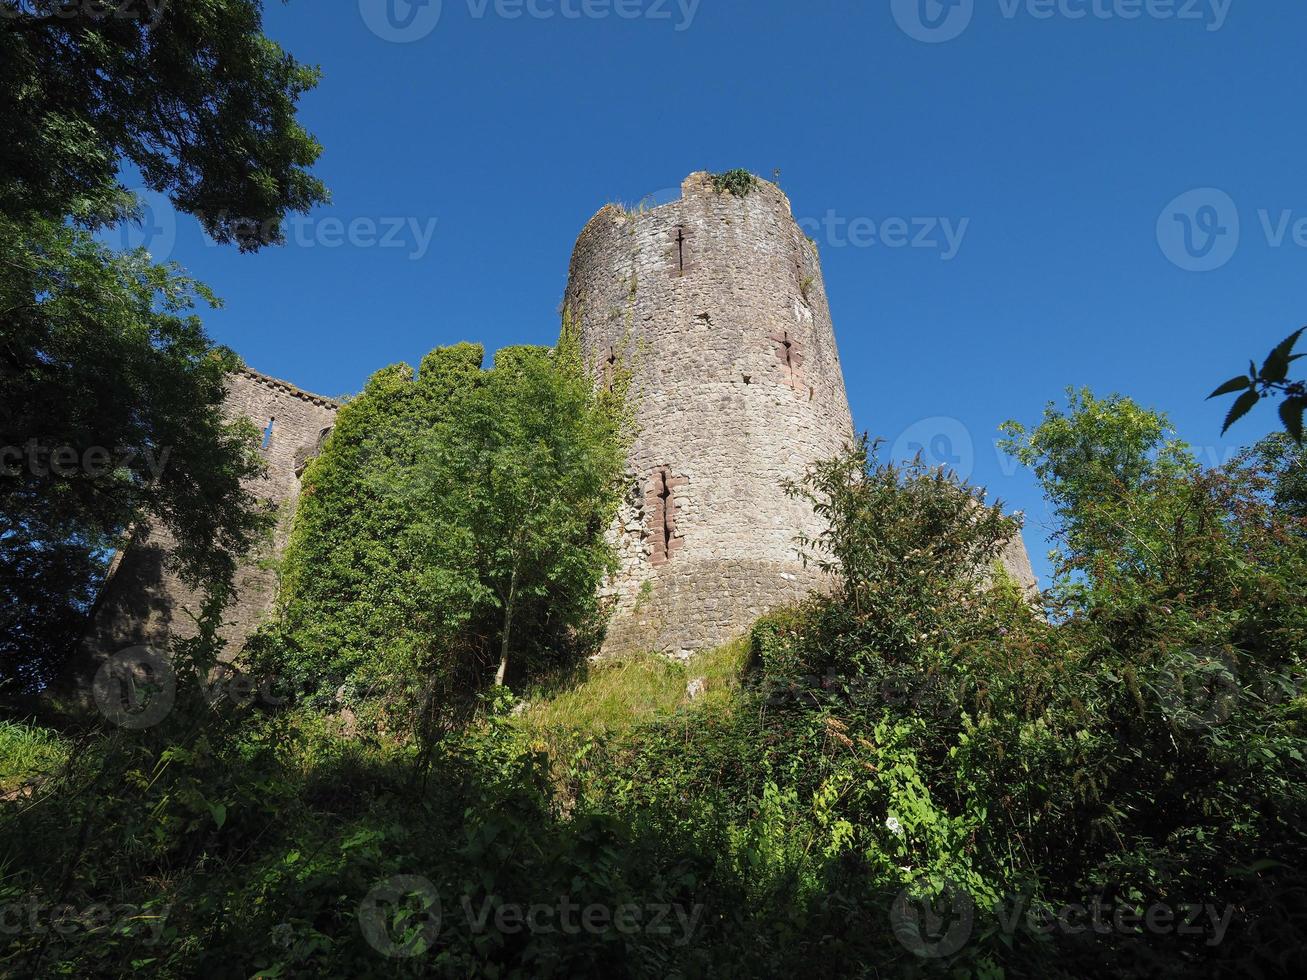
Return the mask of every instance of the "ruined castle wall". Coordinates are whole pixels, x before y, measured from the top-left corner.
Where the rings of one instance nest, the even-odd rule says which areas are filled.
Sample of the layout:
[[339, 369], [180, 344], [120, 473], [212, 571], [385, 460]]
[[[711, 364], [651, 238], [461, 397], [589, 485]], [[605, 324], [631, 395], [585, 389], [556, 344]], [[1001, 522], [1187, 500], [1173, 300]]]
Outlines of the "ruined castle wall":
[[566, 304], [579, 323], [585, 355], [601, 383], [616, 361], [629, 365], [639, 433], [628, 459], [633, 484], [616, 533], [623, 567], [610, 586], [615, 607], [606, 648], [609, 652], [640, 648], [680, 654], [725, 642], [744, 631], [761, 612], [797, 599], [821, 582], [797, 557], [796, 536], [822, 529], [808, 506], [785, 496], [783, 482], [800, 478], [810, 463], [837, 453], [853, 432], [817, 251], [795, 223], [786, 195], [765, 180], [744, 198], [715, 191], [707, 173], [686, 178], [681, 200], [638, 214], [606, 206], [583, 230], [572, 257]]
[[[284, 551], [304, 464], [314, 455], [334, 422], [338, 403], [253, 371], [243, 370], [230, 376], [224, 410], [231, 418], [245, 416], [263, 432], [272, 421], [271, 435], [263, 449], [267, 472], [246, 485], [265, 505], [278, 511], [278, 521], [272, 539], [242, 561], [235, 576], [236, 596], [223, 613], [220, 635], [227, 641], [223, 659], [232, 659], [269, 613], [276, 596], [277, 576], [271, 561]], [[117, 557], [83, 646], [92, 663], [127, 647], [144, 643], [164, 651], [171, 639], [194, 637], [204, 593], [190, 586], [170, 567], [168, 556], [176, 542], [165, 529], [148, 526], [139, 529], [131, 545]]]

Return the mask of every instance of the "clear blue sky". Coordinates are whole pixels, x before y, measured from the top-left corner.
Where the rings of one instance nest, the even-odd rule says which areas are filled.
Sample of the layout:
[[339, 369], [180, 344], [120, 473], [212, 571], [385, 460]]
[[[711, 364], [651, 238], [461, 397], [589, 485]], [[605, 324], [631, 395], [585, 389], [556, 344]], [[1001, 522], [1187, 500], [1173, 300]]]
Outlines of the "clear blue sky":
[[[326, 147], [317, 171], [335, 195], [285, 248], [248, 256], [205, 243], [193, 218], [178, 219], [171, 255], [225, 298], [226, 308], [205, 317], [211, 333], [257, 368], [326, 395], [356, 392], [373, 370], [464, 338], [487, 346], [554, 341], [572, 242], [602, 204], [666, 192], [693, 170], [744, 167], [779, 180], [820, 246], [855, 424], [900, 445], [917, 441], [963, 459], [971, 439], [975, 478], [1028, 515], [1027, 543], [1043, 576], [1045, 507], [1029, 474], [1001, 466], [993, 447], [996, 425], [1010, 416], [1030, 421], [1069, 384], [1125, 393], [1168, 412], [1184, 437], [1219, 459], [1273, 427], [1273, 412], [1261, 411], [1220, 438], [1223, 405], [1203, 402], [1209, 390], [1307, 320], [1307, 223], [1307, 190], [1301, 46], [1307, 35], [1307, 7], [1295, 0], [954, 0], [952, 8], [931, 0], [559, 0], [450, 0], [412, 8], [403, 0], [269, 3], [267, 32], [325, 76], [303, 103], [302, 120]], [[379, 247], [394, 218], [406, 223], [399, 247]]]

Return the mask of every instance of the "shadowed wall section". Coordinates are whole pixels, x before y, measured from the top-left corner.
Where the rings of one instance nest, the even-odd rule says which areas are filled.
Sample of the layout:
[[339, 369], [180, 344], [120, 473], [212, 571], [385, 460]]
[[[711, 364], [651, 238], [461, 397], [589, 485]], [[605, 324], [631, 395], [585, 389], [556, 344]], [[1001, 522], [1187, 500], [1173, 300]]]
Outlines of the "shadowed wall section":
[[[231, 375], [224, 410], [232, 417], [245, 416], [264, 433], [265, 475], [247, 484], [252, 492], [280, 515], [271, 543], [245, 558], [236, 572], [237, 595], [224, 611], [221, 635], [227, 642], [223, 659], [233, 658], [269, 613], [276, 596], [277, 576], [270, 560], [280, 555], [285, 546], [305, 464], [317, 452], [334, 422], [339, 403], [245, 368]], [[203, 596], [172, 571], [166, 558], [175, 542], [166, 531], [148, 526], [139, 530], [132, 544], [116, 558], [101, 595], [90, 629], [83, 642], [83, 650], [94, 663], [128, 646], [144, 644], [164, 650], [170, 639], [194, 637]]]

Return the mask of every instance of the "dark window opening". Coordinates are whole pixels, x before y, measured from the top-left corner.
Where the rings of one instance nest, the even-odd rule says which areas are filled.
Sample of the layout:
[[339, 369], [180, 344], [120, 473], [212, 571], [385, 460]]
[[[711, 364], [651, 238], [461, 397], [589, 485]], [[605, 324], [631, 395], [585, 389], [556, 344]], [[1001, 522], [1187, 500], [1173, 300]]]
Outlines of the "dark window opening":
[[686, 237], [685, 239], [683, 228], [678, 227], [676, 240], [678, 247], [678, 271], [684, 272], [685, 266], [685, 247]]
[[603, 383], [608, 390], [612, 391], [615, 385], [617, 357], [615, 348], [610, 346], [608, 355], [604, 362], [603, 369]]
[[671, 500], [671, 489], [668, 483], [666, 471], [660, 471], [658, 477], [659, 486], [658, 491], [662, 521], [661, 532], [663, 537], [662, 544], [662, 549], [665, 554], [670, 554], [671, 548], [671, 543], [674, 533], [674, 505]]

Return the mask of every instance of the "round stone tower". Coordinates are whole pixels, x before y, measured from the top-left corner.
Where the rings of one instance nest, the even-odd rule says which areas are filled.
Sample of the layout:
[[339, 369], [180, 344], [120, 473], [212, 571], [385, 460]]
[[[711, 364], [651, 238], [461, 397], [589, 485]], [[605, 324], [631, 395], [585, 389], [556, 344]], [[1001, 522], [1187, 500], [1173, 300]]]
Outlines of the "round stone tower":
[[696, 172], [683, 182], [681, 200], [635, 213], [607, 205], [584, 227], [573, 252], [565, 305], [579, 328], [586, 359], [601, 384], [622, 364], [631, 371], [631, 394], [638, 430], [629, 458], [631, 490], [616, 529], [622, 567], [609, 586], [614, 607], [605, 651], [652, 650], [681, 655], [725, 642], [745, 631], [760, 613], [798, 599], [821, 581], [818, 572], [802, 567], [795, 537], [822, 529], [809, 507], [784, 495], [783, 482], [801, 477], [809, 463], [835, 455], [852, 435], [851, 419], [816, 247], [801, 231], [780, 188], [763, 180], [744, 196], [716, 190], [709, 174]]

